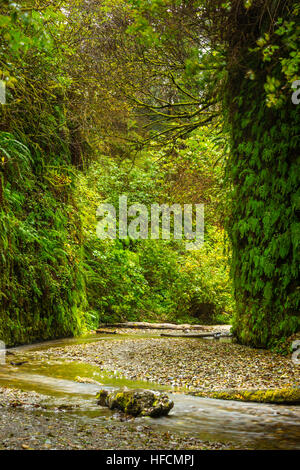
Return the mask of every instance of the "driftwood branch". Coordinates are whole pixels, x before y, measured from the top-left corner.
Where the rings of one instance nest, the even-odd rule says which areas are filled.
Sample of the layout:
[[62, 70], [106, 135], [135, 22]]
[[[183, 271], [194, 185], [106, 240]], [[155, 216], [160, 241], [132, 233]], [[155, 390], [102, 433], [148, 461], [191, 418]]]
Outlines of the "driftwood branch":
[[166, 323], [154, 323], [156, 324], [145, 322], [123, 322], [125, 323], [103, 324], [99, 325], [100, 328], [125, 328], [148, 329], [157, 329], [180, 330], [208, 330], [211, 328], [208, 326], [198, 325], [194, 325], [186, 324], [178, 325]]
[[198, 338], [213, 337], [215, 336], [214, 333], [210, 333], [194, 334], [174, 334], [168, 333], [170, 334], [164, 333], [163, 333], [159, 335], [163, 337], [186, 338]]
[[108, 330], [98, 329], [96, 331], [97, 334], [117, 334], [117, 331]]
[[212, 333], [192, 334], [163, 334], [165, 333], [160, 334], [160, 336], [165, 337], [184, 338], [207, 338], [209, 337], [217, 339], [222, 338], [230, 337], [233, 335], [229, 334], [225, 334], [217, 332], [216, 333]]

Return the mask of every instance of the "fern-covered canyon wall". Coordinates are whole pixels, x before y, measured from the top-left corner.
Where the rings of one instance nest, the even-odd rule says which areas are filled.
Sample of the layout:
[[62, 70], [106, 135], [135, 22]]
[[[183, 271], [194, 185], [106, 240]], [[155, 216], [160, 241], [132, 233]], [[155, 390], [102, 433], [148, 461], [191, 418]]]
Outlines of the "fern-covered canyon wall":
[[300, 107], [292, 102], [292, 84], [299, 74], [299, 7], [296, 2], [286, 2], [281, 6], [270, 3], [269, 11], [262, 16], [262, 10], [254, 4], [249, 10], [240, 7], [237, 14], [238, 24], [233, 22], [230, 37], [230, 61], [227, 96], [228, 119], [231, 125], [232, 149], [228, 169], [233, 187], [231, 218], [229, 222], [229, 231], [233, 248], [232, 267], [237, 308], [234, 324], [234, 331], [241, 342], [259, 347], [271, 347], [300, 329], [300, 290], [299, 285], [300, 253], [299, 249], [300, 235], [300, 135]]
[[[294, 0], [202, 0], [151, 2], [144, 0], [117, 1], [113, 0], [89, 1], [26, 0], [20, 4], [7, 0], [0, 5], [0, 80], [5, 84], [6, 104], [0, 105], [0, 338], [9, 345], [80, 334], [104, 322], [145, 320], [199, 323], [232, 323], [237, 340], [250, 346], [280, 349], [287, 339], [300, 330], [299, 248], [300, 106], [292, 103], [293, 83], [299, 79], [300, 59], [299, 4]], [[185, 252], [183, 240], [99, 240], [96, 235], [96, 208], [102, 201], [117, 205], [123, 193], [131, 204], [205, 204], [205, 245], [196, 253]]]

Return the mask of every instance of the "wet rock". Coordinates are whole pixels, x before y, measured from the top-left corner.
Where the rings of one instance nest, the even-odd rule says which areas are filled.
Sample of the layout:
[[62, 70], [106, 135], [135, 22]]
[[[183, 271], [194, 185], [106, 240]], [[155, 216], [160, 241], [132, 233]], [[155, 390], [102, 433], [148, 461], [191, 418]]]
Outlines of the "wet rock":
[[83, 377], [77, 376], [75, 379], [75, 380], [77, 383], [81, 383], [92, 384], [101, 385], [101, 383], [93, 379], [87, 377]]
[[107, 390], [101, 390], [97, 396], [99, 405], [106, 406], [112, 410], [117, 409], [129, 415], [136, 416], [145, 416], [158, 417], [167, 415], [174, 405], [174, 404], [165, 393], [147, 390], [139, 389], [137, 390], [121, 390], [109, 393]]

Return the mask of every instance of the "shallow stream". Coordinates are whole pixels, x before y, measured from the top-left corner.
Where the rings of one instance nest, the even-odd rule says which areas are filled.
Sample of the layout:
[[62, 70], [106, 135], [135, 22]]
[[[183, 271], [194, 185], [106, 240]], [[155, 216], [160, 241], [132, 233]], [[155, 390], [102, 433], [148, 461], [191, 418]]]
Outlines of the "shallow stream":
[[[142, 381], [133, 381], [125, 379], [116, 373], [103, 370], [96, 366], [79, 362], [70, 362], [60, 359], [51, 359], [51, 348], [97, 341], [119, 340], [112, 335], [97, 336], [60, 340], [16, 348], [10, 351], [17, 355], [19, 361], [23, 352], [45, 350], [50, 352], [49, 359], [36, 359], [17, 367], [11, 364], [14, 360], [14, 356], [7, 355], [6, 364], [0, 365], [0, 385], [27, 391], [34, 391], [45, 395], [46, 412], [52, 413], [64, 409], [64, 415], [69, 418], [100, 423], [113, 416], [113, 412], [98, 406], [95, 397], [97, 391], [101, 388], [112, 390], [124, 386], [131, 388], [146, 388], [158, 390], [168, 390], [175, 405], [169, 416], [157, 419], [139, 418], [143, 422], [150, 420], [154, 429], [193, 436], [204, 440], [224, 442], [230, 442], [242, 447], [260, 449], [300, 449], [300, 406], [275, 405], [218, 400], [195, 397], [176, 392], [169, 387]], [[91, 379], [97, 383], [78, 383], [78, 377]], [[140, 337], [134, 334], [134, 338]]]

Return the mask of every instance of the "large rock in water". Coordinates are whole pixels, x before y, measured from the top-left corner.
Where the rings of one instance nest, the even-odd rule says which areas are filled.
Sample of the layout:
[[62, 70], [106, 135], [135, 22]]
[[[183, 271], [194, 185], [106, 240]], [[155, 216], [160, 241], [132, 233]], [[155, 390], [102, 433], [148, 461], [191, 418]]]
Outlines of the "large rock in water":
[[108, 407], [111, 409], [117, 409], [129, 415], [136, 416], [145, 416], [158, 417], [167, 415], [174, 405], [174, 404], [165, 393], [147, 390], [139, 389], [137, 390], [121, 390], [109, 393], [107, 390], [101, 390], [97, 395], [99, 405]]

